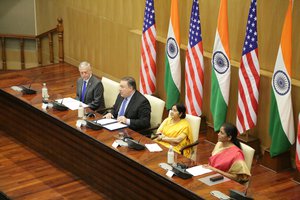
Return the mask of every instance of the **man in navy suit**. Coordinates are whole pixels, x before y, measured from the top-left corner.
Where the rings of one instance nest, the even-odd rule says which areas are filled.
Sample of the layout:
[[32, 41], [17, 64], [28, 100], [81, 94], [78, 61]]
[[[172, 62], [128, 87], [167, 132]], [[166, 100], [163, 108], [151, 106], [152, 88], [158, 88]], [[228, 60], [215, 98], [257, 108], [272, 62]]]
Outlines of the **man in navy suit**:
[[150, 119], [151, 107], [149, 102], [145, 96], [136, 90], [136, 83], [134, 78], [130, 77], [123, 77], [120, 82], [120, 92], [116, 100], [112, 111], [104, 116], [104, 118], [116, 118], [120, 122], [128, 125], [132, 129], [136, 131], [151, 127], [150, 126]]
[[92, 74], [92, 69], [90, 63], [89, 63], [85, 61], [79, 64], [79, 69], [80, 75], [81, 77], [77, 80], [77, 84], [76, 99], [86, 104], [93, 110], [104, 108], [105, 108], [104, 98], [103, 95], [104, 89], [102, 84], [101, 81]]

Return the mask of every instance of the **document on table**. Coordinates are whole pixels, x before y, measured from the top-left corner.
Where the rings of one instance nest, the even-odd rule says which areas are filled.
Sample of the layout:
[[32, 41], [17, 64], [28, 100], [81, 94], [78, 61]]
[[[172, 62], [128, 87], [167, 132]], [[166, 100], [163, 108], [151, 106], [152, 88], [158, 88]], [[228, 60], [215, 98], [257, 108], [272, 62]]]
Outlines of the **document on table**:
[[97, 123], [102, 125], [106, 125], [114, 123], [118, 122], [117, 121], [116, 119], [108, 119], [105, 118], [97, 120]]
[[75, 99], [68, 97], [69, 98], [58, 99], [54, 101], [56, 101], [60, 103], [61, 103], [67, 107], [72, 110], [77, 110], [79, 108], [80, 102], [83, 108], [88, 107], [88, 105], [81, 102]]
[[162, 151], [161, 147], [156, 143], [152, 143], [154, 144], [145, 144], [146, 148], [151, 152], [158, 152]]
[[123, 123], [115, 122], [117, 123], [108, 124], [103, 126], [103, 128], [105, 128], [111, 131], [127, 127], [127, 125], [125, 124], [121, 124]]
[[13, 91], [21, 92], [22, 90], [22, 88], [18, 86], [11, 86], [11, 89], [15, 90]]
[[212, 172], [212, 170], [205, 168], [201, 165], [193, 167], [186, 169], [186, 171], [187, 171], [194, 176], [196, 176], [211, 172]]

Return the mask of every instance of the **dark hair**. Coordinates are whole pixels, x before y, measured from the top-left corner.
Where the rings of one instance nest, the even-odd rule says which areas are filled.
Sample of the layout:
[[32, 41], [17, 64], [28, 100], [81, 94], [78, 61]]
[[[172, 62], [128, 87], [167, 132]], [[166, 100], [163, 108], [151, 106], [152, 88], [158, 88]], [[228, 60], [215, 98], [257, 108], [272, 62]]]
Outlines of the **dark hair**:
[[175, 104], [175, 105], [179, 113], [180, 114], [181, 114], [180, 118], [183, 119], [186, 117], [186, 106], [185, 108], [184, 104], [180, 103], [179, 103]]
[[234, 125], [230, 123], [225, 123], [221, 126], [223, 127], [225, 132], [228, 137], [231, 137], [231, 142], [241, 149], [241, 146], [239, 140], [237, 138], [238, 131], [235, 125]]
[[126, 76], [128, 77], [124, 77], [120, 80], [125, 81], [127, 81], [128, 86], [134, 88], [132, 89], [136, 90], [136, 82], [134, 78], [132, 77]]

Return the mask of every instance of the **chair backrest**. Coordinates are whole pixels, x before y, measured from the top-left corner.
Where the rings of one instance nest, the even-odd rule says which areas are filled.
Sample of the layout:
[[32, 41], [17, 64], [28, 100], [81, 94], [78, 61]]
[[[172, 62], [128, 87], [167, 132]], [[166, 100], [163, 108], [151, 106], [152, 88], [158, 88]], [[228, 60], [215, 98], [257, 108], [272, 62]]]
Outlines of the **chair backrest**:
[[164, 111], [165, 101], [162, 100], [156, 97], [147, 94], [143, 95], [147, 98], [150, 104], [151, 108], [151, 118], [150, 122], [151, 126], [149, 127], [154, 127], [160, 125], [162, 121], [163, 111]]
[[[197, 116], [189, 115], [191, 114], [186, 114], [186, 118], [185, 118], [190, 124], [192, 132], [193, 137], [193, 141], [191, 142], [196, 142], [194, 141], [198, 140], [199, 136], [199, 132], [201, 120], [201, 118]], [[196, 160], [196, 158], [197, 146], [194, 146], [192, 152], [191, 159]]]
[[244, 155], [245, 161], [249, 170], [250, 172], [251, 170], [252, 164], [255, 151], [253, 148], [241, 142], [240, 142], [242, 150]]
[[104, 89], [104, 96], [105, 106], [108, 108], [113, 106], [116, 100], [119, 93], [120, 84], [117, 82], [112, 80], [105, 77], [102, 77], [101, 81], [103, 85]]

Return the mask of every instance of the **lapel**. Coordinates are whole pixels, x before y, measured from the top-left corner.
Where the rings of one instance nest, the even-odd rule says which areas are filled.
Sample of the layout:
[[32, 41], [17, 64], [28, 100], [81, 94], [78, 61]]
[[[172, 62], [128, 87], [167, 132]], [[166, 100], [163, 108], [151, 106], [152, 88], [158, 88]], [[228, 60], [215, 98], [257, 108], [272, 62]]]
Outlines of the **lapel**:
[[83, 79], [81, 78], [78, 83], [78, 90], [77, 88], [79, 95], [79, 100], [81, 100], [82, 94], [82, 93]]
[[128, 113], [133, 106], [131, 105], [135, 105], [133, 104], [137, 101], [135, 101], [137, 93], [137, 92], [136, 90], [132, 97], [126, 108], [125, 113], [125, 115]]

